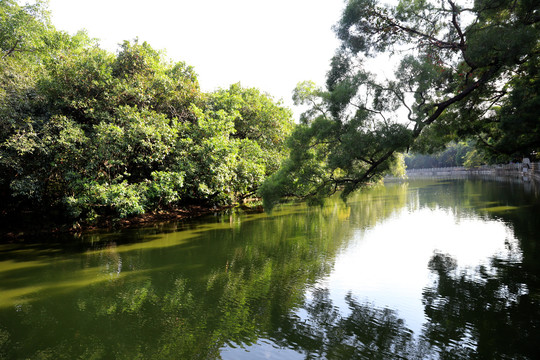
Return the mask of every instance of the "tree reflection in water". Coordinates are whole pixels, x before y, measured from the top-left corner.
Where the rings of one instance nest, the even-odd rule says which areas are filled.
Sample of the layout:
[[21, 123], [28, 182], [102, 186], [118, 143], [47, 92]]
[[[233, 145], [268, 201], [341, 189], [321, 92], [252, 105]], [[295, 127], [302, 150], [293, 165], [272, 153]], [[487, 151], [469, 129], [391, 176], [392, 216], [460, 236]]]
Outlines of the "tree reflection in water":
[[333, 305], [328, 289], [318, 289], [313, 292], [313, 299], [305, 304], [306, 317], [289, 316], [284, 320], [279, 333], [274, 334], [274, 341], [281, 346], [292, 348], [305, 355], [306, 359], [508, 359], [540, 359], [538, 343], [540, 336], [540, 279], [527, 270], [525, 265], [514, 258], [511, 248], [507, 258], [493, 257], [489, 266], [480, 266], [475, 269], [459, 269], [455, 259], [445, 254], [435, 254], [429, 263], [429, 267], [436, 277], [433, 285], [424, 289], [423, 298], [427, 320], [421, 334], [416, 337], [394, 310], [360, 303], [350, 294], [346, 297], [349, 313], [345, 315]]
[[399, 318], [396, 311], [386, 308], [379, 308], [367, 303], [361, 304], [349, 293], [345, 299], [348, 306], [348, 315], [344, 315], [342, 311], [334, 306], [327, 289], [318, 289], [313, 292], [313, 299], [306, 304], [307, 318], [292, 316], [285, 318], [279, 332], [274, 335], [274, 341], [281, 346], [292, 348], [304, 354], [306, 359], [425, 359], [430, 357], [429, 350], [424, 342], [416, 340], [411, 330], [407, 328], [403, 319]]
[[515, 262], [510, 259], [492, 258], [491, 267], [480, 266], [473, 272], [458, 269], [456, 260], [445, 254], [435, 254], [428, 265], [437, 278], [433, 286], [426, 288], [423, 295], [426, 315], [429, 319], [424, 326], [424, 336], [432, 347], [436, 349], [442, 359], [538, 359], [540, 355], [538, 344], [540, 337], [540, 280], [526, 269], [526, 264]]

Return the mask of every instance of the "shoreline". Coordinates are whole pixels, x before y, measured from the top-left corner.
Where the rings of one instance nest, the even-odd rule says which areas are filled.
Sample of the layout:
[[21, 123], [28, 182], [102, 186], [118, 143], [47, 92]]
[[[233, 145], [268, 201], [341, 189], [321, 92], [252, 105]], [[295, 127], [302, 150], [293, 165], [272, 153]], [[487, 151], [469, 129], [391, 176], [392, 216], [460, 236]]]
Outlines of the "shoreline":
[[[57, 235], [70, 234], [74, 235], [79, 234], [101, 231], [136, 228], [163, 222], [167, 222], [182, 221], [197, 218], [214, 213], [220, 213], [230, 209], [239, 208], [249, 211], [255, 211], [259, 212], [263, 211], [262, 206], [258, 205], [251, 207], [244, 204], [240, 205], [236, 204], [216, 207], [208, 207], [197, 205], [193, 205], [181, 208], [152, 212], [121, 219], [106, 218], [95, 224], [74, 223], [76, 224], [57, 223], [45, 220], [39, 224], [27, 226], [23, 224], [17, 225], [9, 229], [0, 229], [0, 244], [23, 241], [30, 236]], [[1, 219], [4, 224], [10, 219]]]

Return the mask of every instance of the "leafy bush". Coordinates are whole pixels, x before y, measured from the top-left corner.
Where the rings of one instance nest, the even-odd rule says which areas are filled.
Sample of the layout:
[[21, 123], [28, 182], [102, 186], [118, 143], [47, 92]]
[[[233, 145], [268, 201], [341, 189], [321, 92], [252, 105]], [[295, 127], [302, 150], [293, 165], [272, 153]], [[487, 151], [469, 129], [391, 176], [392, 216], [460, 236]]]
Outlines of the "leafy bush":
[[178, 202], [181, 200], [184, 183], [184, 174], [176, 172], [156, 171], [152, 172], [152, 179], [148, 185], [146, 197], [149, 205], [156, 207], [168, 206]]

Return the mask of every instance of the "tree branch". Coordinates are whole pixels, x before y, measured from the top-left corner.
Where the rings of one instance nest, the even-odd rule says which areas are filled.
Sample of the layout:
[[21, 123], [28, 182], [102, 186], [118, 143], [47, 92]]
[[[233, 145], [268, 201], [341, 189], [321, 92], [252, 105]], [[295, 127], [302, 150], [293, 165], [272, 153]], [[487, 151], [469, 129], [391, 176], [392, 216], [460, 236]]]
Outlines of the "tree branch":
[[423, 125], [417, 129], [413, 135], [417, 137], [425, 126], [430, 124], [434, 122], [442, 113], [446, 109], [451, 105], [462, 100], [475, 90], [486, 83], [500, 68], [499, 64], [493, 64], [490, 69], [483, 74], [481, 78], [472, 84], [460, 93], [457, 95], [440, 103], [434, 105], [436, 108], [435, 112], [425, 120], [423, 121]]
[[3, 57], [2, 55], [2, 60], [9, 56], [14, 52], [17, 51], [17, 47], [20, 42], [18, 39], [11, 49], [7, 51], [4, 55]]
[[426, 34], [415, 29], [402, 25], [396, 21], [392, 19], [378, 11], [370, 10], [369, 12], [373, 13], [376, 16], [387, 22], [387, 27], [391, 28], [393, 27], [411, 35], [415, 35], [421, 38], [428, 40], [430, 44], [435, 46], [441, 49], [450, 49], [459, 50], [460, 48], [459, 44], [452, 42], [447, 42], [439, 39], [431, 35]]

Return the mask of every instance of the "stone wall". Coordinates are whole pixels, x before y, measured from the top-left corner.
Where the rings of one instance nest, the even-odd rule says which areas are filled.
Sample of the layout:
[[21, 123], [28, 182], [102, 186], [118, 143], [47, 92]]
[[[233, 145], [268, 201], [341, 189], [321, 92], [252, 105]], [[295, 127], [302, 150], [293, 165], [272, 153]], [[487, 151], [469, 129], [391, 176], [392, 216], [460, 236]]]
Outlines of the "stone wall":
[[487, 165], [473, 168], [457, 167], [436, 168], [418, 169], [407, 169], [406, 173], [408, 178], [441, 177], [466, 177], [470, 175], [486, 175], [501, 176], [518, 177], [526, 181], [530, 179], [540, 180], [540, 162], [534, 163], [516, 163], [500, 165]]

